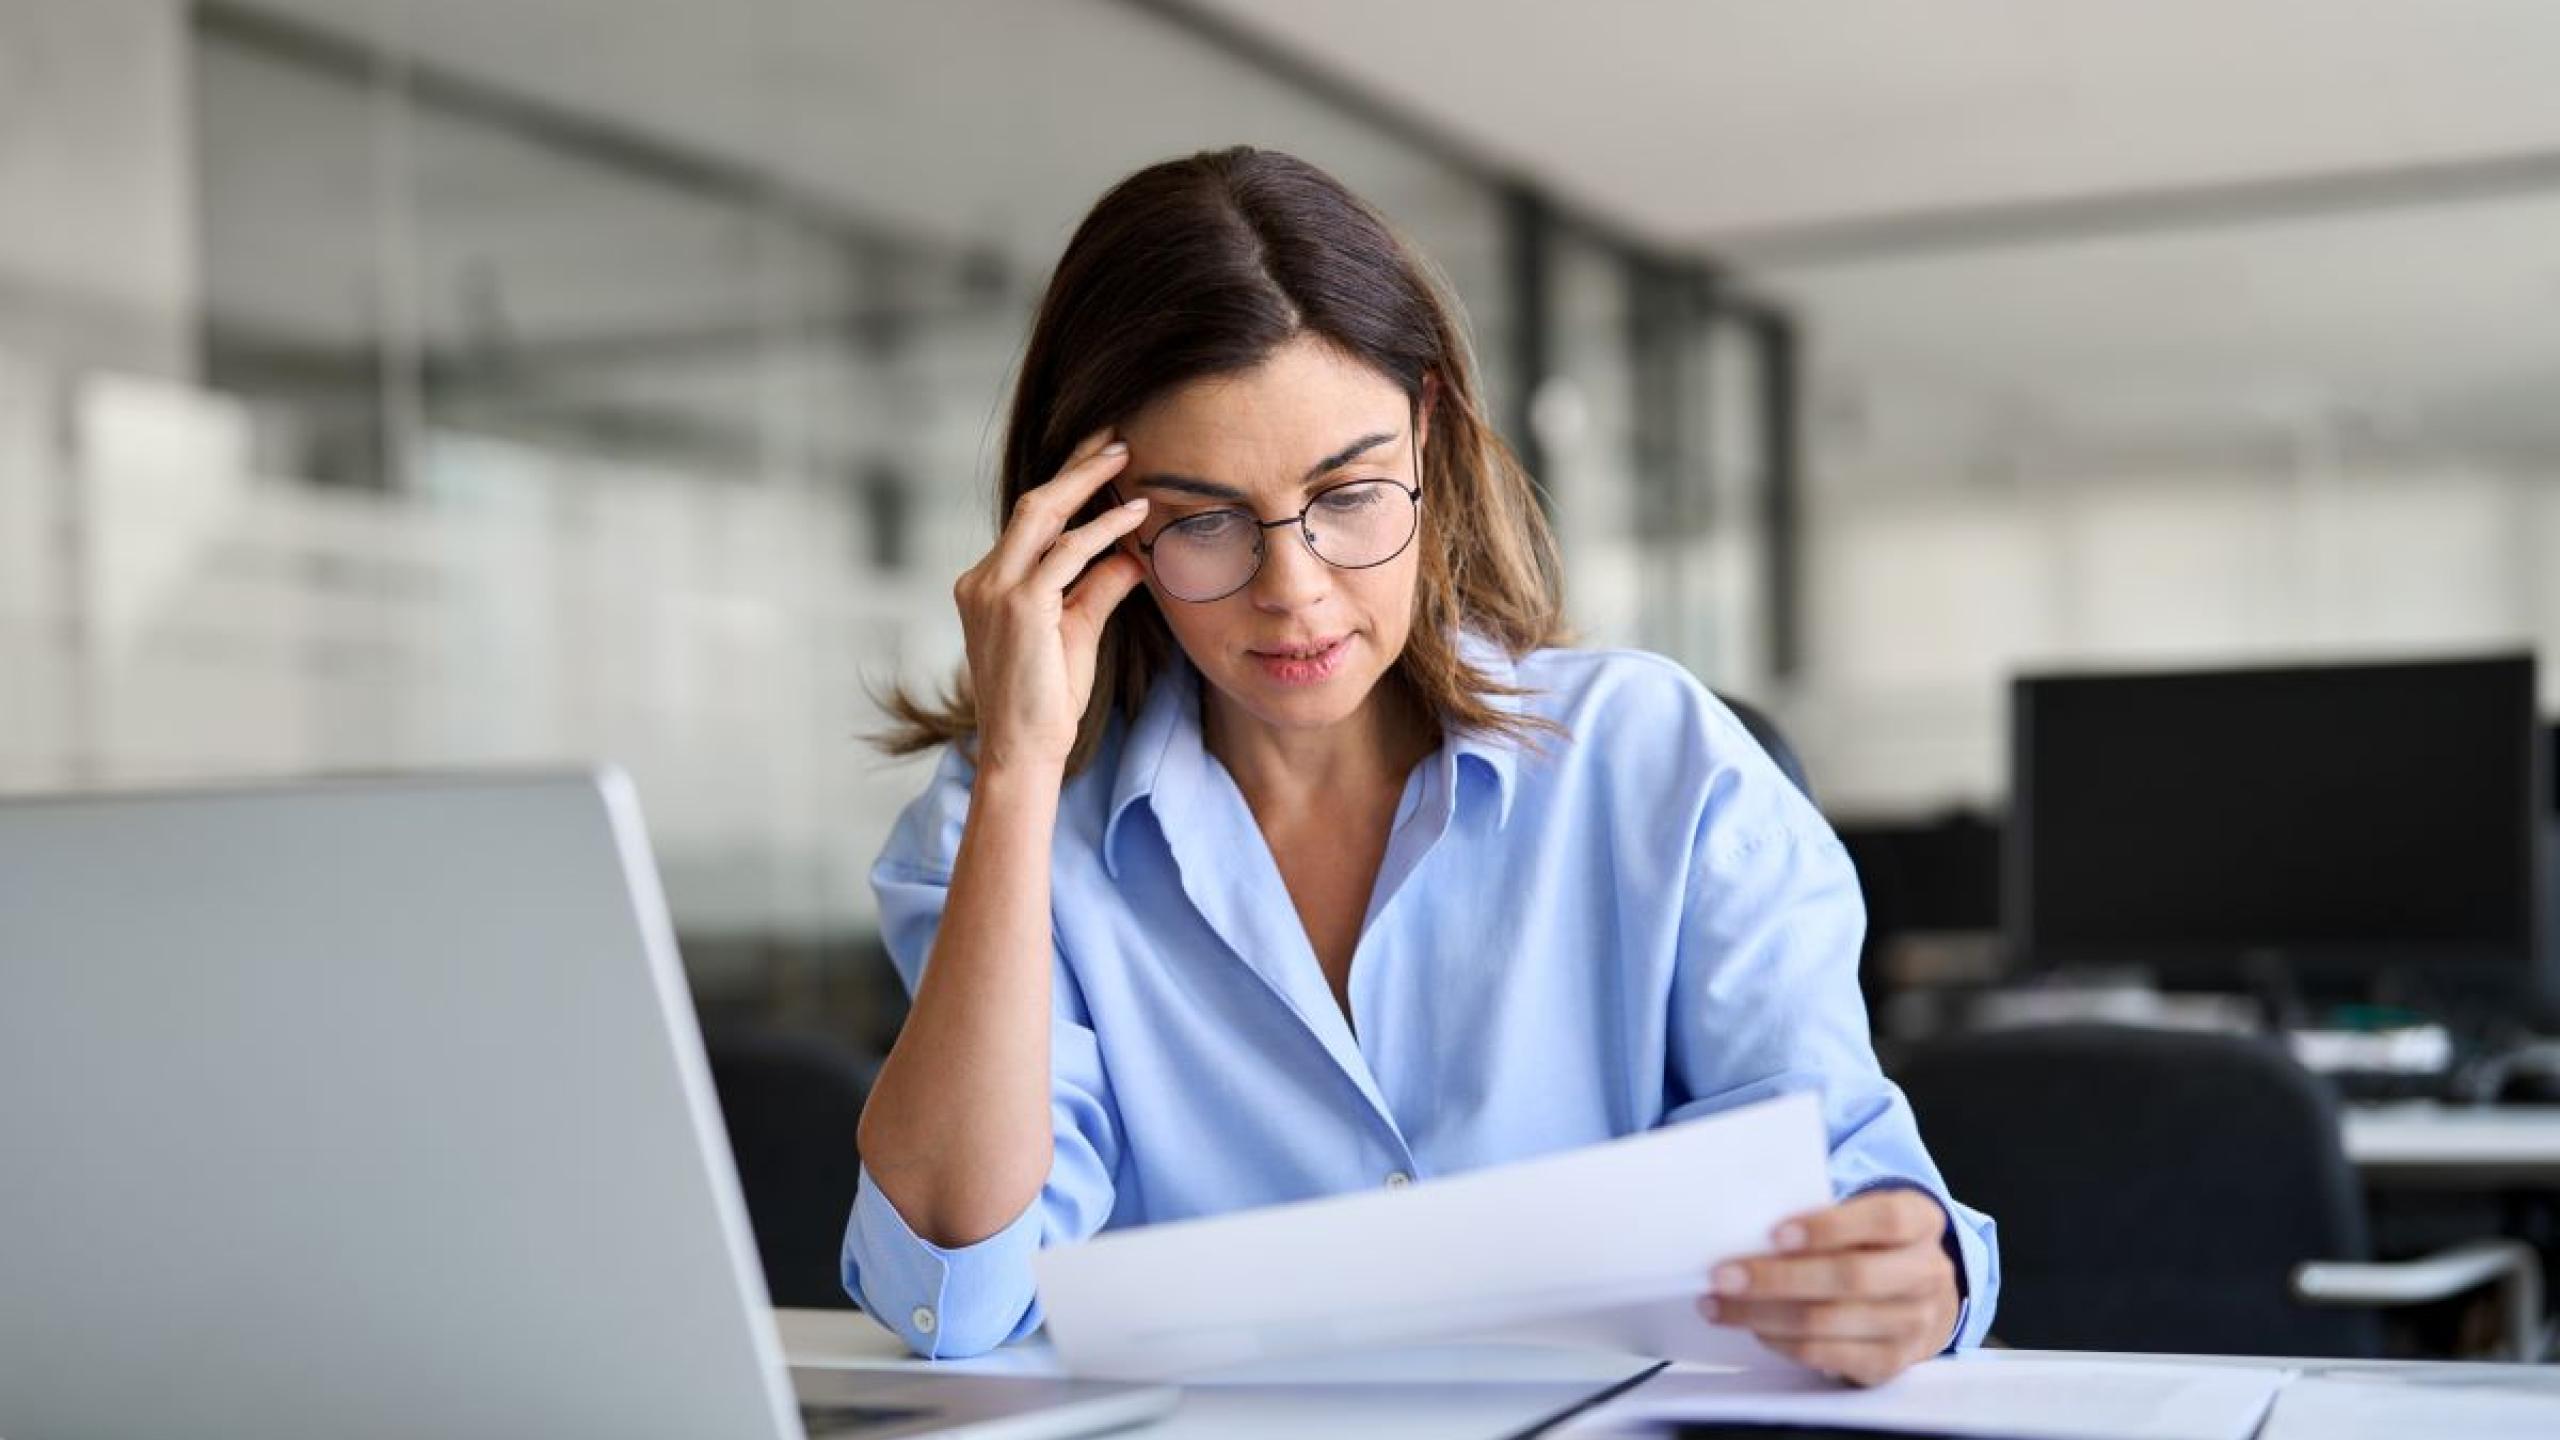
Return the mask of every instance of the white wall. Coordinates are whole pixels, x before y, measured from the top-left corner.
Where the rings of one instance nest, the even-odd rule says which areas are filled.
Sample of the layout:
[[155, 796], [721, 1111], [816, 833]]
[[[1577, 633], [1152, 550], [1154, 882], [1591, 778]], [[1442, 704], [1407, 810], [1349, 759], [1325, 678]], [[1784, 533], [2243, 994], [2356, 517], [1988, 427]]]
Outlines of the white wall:
[[66, 379], [0, 353], [0, 788], [20, 790], [358, 770], [616, 760], [638, 779], [673, 903], [688, 930], [816, 938], [868, 925], [872, 902], [863, 876], [899, 806], [921, 785], [920, 762], [883, 761], [860, 738], [880, 722], [864, 688], [899, 655], [955, 655], [944, 563], [965, 535], [947, 535], [909, 581], [868, 572], [849, 552], [860, 534], [841, 493], [612, 465], [482, 437], [432, 436], [421, 495], [327, 490], [253, 469], [246, 416], [227, 399], [165, 381], [100, 373]]
[[197, 284], [187, 21], [179, 0], [8, 0], [0, 6], [0, 346], [70, 364], [98, 364], [179, 378], [193, 373]]
[[2560, 550], [2560, 479], [2529, 462], [2352, 453], [2316, 443], [2279, 454], [2123, 466], [2082, 457], [2026, 458], [2012, 473], [1964, 481], [1915, 473], [1905, 492], [1845, 483], [1819, 496], [1808, 521], [1809, 670], [1787, 711], [1831, 808], [1850, 813], [1899, 813], [1959, 803], [1997, 804], [2006, 792], [2006, 683], [2021, 669], [2228, 664], [2539, 650], [2545, 709], [2560, 709], [2560, 586], [2549, 573]]

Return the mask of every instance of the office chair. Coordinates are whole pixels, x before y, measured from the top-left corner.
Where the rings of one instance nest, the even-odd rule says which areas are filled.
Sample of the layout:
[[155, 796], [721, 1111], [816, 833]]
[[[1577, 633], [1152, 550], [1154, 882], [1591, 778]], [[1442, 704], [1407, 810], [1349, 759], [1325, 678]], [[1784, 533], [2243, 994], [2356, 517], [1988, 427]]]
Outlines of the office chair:
[[1774, 761], [1781, 772], [1809, 800], [1813, 798], [1813, 791], [1801, 760], [1773, 721], [1754, 705], [1729, 695], [1719, 694], [1718, 698], [1731, 710]]
[[1942, 1040], [1916, 1050], [1896, 1074], [1954, 1193], [1996, 1218], [2004, 1284], [1993, 1329], [2006, 1344], [2036, 1348], [2373, 1358], [2382, 1352], [2376, 1307], [2446, 1300], [2488, 1282], [2502, 1285], [2506, 1344], [2516, 1358], [2535, 1359], [2543, 1347], [2539, 1261], [2530, 1247], [2511, 1241], [2477, 1242], [2416, 1261], [2371, 1264], [2363, 1191], [2344, 1154], [2331, 1094], [2273, 1042], [2238, 1036], [2076, 1024], [1979, 1033]]
[[840, 1279], [840, 1252], [858, 1184], [857, 1126], [875, 1067], [851, 1047], [822, 1035], [743, 1026], [706, 1030], [706, 1050], [772, 1300], [778, 1307], [853, 1308]]

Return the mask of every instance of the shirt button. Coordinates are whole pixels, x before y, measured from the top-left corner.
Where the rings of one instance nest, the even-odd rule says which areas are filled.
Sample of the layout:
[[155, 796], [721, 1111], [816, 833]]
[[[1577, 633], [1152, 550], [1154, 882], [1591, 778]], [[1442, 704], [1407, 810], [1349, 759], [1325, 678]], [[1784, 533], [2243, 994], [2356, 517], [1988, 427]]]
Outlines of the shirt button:
[[913, 1328], [920, 1333], [929, 1335], [935, 1331], [937, 1322], [936, 1314], [930, 1307], [918, 1306], [913, 1311], [910, 1318]]
[[1391, 1189], [1402, 1189], [1412, 1184], [1412, 1177], [1404, 1171], [1395, 1171], [1389, 1173], [1385, 1178], [1385, 1185]]

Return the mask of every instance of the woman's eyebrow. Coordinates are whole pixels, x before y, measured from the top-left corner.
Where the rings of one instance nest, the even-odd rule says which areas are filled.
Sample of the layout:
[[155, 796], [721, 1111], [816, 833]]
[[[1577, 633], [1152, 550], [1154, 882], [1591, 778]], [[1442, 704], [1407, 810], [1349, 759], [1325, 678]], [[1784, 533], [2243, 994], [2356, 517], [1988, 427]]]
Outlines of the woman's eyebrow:
[[[1133, 488], [1172, 491], [1214, 500], [1241, 501], [1249, 498], [1241, 489], [1197, 477], [1173, 473], [1150, 473], [1131, 481]], [[1397, 438], [1397, 432], [1385, 431], [1363, 436], [1316, 463], [1304, 475], [1301, 485], [1310, 485], [1368, 451]]]
[[1305, 481], [1310, 483], [1337, 469], [1371, 449], [1395, 439], [1396, 431], [1372, 433], [1350, 443], [1340, 450], [1320, 461], [1306, 472]]
[[1241, 490], [1200, 478], [1170, 473], [1153, 473], [1136, 478], [1132, 483], [1133, 488], [1175, 491], [1209, 499], [1242, 501], [1247, 498]]

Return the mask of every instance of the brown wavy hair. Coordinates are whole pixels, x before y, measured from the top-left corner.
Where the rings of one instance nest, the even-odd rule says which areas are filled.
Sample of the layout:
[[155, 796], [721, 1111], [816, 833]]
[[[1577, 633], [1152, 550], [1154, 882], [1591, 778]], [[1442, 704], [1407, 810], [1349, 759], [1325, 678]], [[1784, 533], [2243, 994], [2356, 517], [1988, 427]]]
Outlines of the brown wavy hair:
[[[1462, 625], [1498, 643], [1513, 657], [1570, 640], [1562, 619], [1560, 554], [1531, 480], [1486, 419], [1467, 343], [1439, 286], [1381, 217], [1328, 174], [1288, 154], [1237, 146], [1156, 164], [1120, 181], [1087, 214], [1057, 264], [1030, 335], [1007, 424], [995, 518], [1000, 532], [1021, 495], [1055, 476], [1081, 437], [1129, 418], [1154, 398], [1193, 380], [1252, 369], [1293, 338], [1316, 336], [1394, 381], [1431, 424], [1422, 467], [1421, 556], [1411, 633], [1391, 675], [1445, 728], [1478, 729], [1525, 740], [1557, 726], [1498, 707], [1492, 697], [1522, 694], [1463, 662], [1454, 640]], [[1133, 718], [1178, 644], [1143, 586], [1116, 609], [1100, 635], [1095, 680], [1066, 769], [1073, 776], [1090, 764], [1114, 712]], [[874, 741], [893, 755], [975, 740], [978, 713], [964, 664], [948, 696], [927, 703], [900, 686], [883, 703], [897, 724]], [[1100, 512], [1100, 498], [1076, 522]]]

